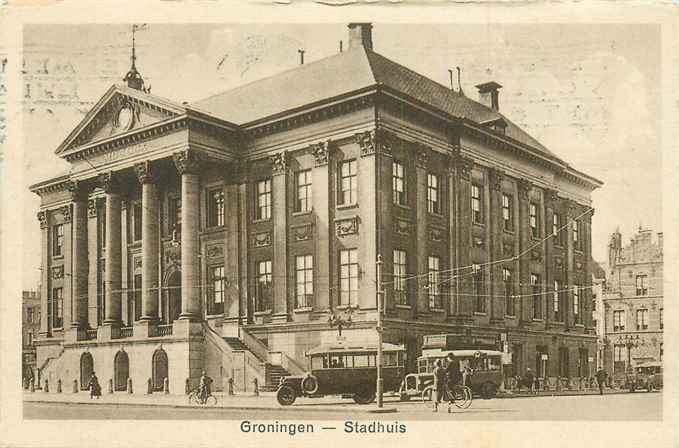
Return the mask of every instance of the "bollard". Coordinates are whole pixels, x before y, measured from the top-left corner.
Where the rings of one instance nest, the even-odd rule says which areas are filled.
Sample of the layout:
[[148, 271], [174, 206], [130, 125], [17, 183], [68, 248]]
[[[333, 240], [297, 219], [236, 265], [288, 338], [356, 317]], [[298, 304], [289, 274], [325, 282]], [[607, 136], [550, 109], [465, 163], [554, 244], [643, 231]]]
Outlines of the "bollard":
[[259, 396], [258, 378], [254, 378], [253, 381], [253, 390], [254, 396]]
[[48, 379], [45, 379], [44, 393], [45, 392], [49, 392], [49, 383]]
[[35, 392], [35, 384], [32, 378], [29, 382], [29, 391], [31, 392]]
[[108, 381], [108, 393], [111, 394], [113, 393], [113, 381], [114, 380], [110, 379]]
[[127, 390], [128, 394], [132, 394], [133, 392], [133, 386], [132, 379], [130, 378], [128, 378], [127, 383]]
[[234, 382], [233, 378], [228, 378], [228, 395], [233, 396], [234, 394]]
[[169, 394], [169, 380], [166, 376], [163, 381], [163, 386], [164, 394]]
[[78, 383], [77, 379], [74, 379], [73, 382], [73, 393], [78, 393]]
[[23, 377], [22, 380], [22, 389], [27, 390], [28, 388], [28, 381], [26, 377]]
[[147, 381], [147, 395], [151, 395], [153, 392], [152, 380], [150, 377]]
[[61, 379], [58, 379], [57, 384], [57, 393], [62, 393], [62, 383]]
[[190, 391], [190, 379], [188, 378], [186, 378], [185, 383], [185, 394], [188, 395], [189, 395]]

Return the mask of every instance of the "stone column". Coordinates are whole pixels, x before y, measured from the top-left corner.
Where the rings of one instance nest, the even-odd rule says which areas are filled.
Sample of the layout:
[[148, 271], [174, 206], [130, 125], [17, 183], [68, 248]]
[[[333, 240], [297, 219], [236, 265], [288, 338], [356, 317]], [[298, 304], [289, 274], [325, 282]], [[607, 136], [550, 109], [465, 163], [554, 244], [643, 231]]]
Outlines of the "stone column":
[[100, 281], [99, 274], [99, 269], [100, 250], [98, 236], [99, 229], [98, 220], [99, 211], [103, 206], [104, 198], [97, 198], [88, 200], [88, 264], [88, 319], [89, 325], [94, 327], [98, 326], [100, 313], [99, 304], [103, 302], [99, 296], [99, 285]]
[[121, 200], [119, 186], [112, 172], [100, 174], [100, 182], [105, 192], [106, 204], [106, 233], [105, 238], [106, 244], [105, 265], [105, 315], [104, 326], [120, 327], [122, 318], [121, 288], [122, 290], [121, 251]]
[[[474, 164], [473, 159], [459, 155], [456, 161], [458, 183], [457, 194], [457, 211], [456, 215], [458, 228], [457, 252], [458, 258], [457, 267], [466, 267], [472, 264], [471, 254], [472, 232], [471, 187], [471, 174]], [[472, 297], [473, 285], [473, 279], [470, 268], [466, 268], [451, 273], [459, 278], [455, 279], [459, 296], [456, 298], [458, 314], [463, 320], [470, 320], [474, 309], [474, 297]]]
[[159, 270], [158, 262], [159, 242], [159, 201], [157, 189], [149, 160], [135, 165], [135, 172], [142, 186], [142, 290], [141, 299], [142, 303], [141, 320], [150, 321], [158, 321], [159, 290], [158, 286]]
[[317, 311], [329, 310], [330, 306], [330, 280], [334, 271], [330, 249], [331, 239], [331, 211], [329, 169], [329, 161], [332, 144], [331, 140], [313, 145], [311, 149], [315, 159], [315, 165], [312, 172], [313, 186], [313, 211], [315, 218], [315, 241], [314, 278], [315, 282], [314, 289], [315, 302], [313, 307]]
[[[556, 274], [555, 243], [557, 236], [552, 236], [545, 240], [544, 269], [545, 275], [544, 282], [548, 288], [553, 288], [554, 282], [557, 277]], [[553, 190], [544, 190], [544, 211], [545, 221], [544, 226], [546, 235], [553, 235], [552, 229], [554, 213], [559, 213], [558, 206], [559, 199], [557, 193]], [[547, 305], [547, 309], [544, 315], [545, 321], [549, 321], [550, 315], [553, 311], [553, 295], [545, 295]], [[547, 288], [543, 288], [543, 292], [547, 292]]]
[[88, 293], [88, 273], [89, 269], [88, 254], [88, 205], [87, 200], [88, 192], [80, 185], [75, 181], [68, 186], [71, 192], [73, 205], [72, 228], [72, 308], [71, 327], [78, 329], [87, 327], [88, 319], [87, 313]]
[[42, 210], [37, 213], [37, 217], [40, 225], [41, 233], [41, 244], [42, 248], [41, 255], [40, 295], [41, 308], [40, 321], [40, 336], [47, 337], [50, 332], [50, 328], [48, 320], [48, 313], [49, 275], [49, 252], [51, 248], [49, 238], [49, 211]]
[[72, 250], [72, 217], [71, 204], [61, 206], [59, 210], [62, 216], [63, 234], [63, 269], [62, 282], [63, 290], [62, 326], [65, 336], [70, 327], [72, 319], [73, 286], [72, 268], [73, 255]]
[[[490, 231], [487, 233], [490, 238], [488, 252], [492, 261], [495, 262], [503, 258], [502, 198], [502, 184], [504, 177], [504, 171], [497, 169], [490, 169], [490, 197], [489, 218]], [[491, 323], [500, 323], [504, 322], [504, 317], [506, 313], [505, 292], [504, 288], [503, 269], [506, 265], [501, 263], [496, 263], [490, 267], [490, 274], [491, 278], [489, 291], [490, 297], [490, 308], [489, 310]]]
[[199, 234], [200, 194], [199, 161], [196, 153], [189, 149], [173, 154], [175, 167], [181, 175], [181, 196], [182, 200], [181, 219], [181, 264], [182, 300], [180, 319], [192, 321], [201, 319], [200, 280], [199, 270], [200, 266], [199, 259]]
[[[579, 213], [579, 206], [573, 201], [568, 201], [567, 205], [566, 222], [568, 222], [567, 233], [567, 250], [565, 275], [563, 288], [567, 288], [566, 294], [563, 294], [564, 299], [564, 303], [561, 303], [564, 319], [564, 324], [566, 329], [573, 325], [574, 316], [572, 308], [572, 289], [575, 282], [574, 267], [574, 252], [573, 227], [576, 223], [575, 219]], [[578, 236], [582, 239], [582, 234]]]
[[[530, 279], [531, 275], [530, 268], [531, 253], [527, 251], [530, 246], [529, 205], [529, 193], [532, 188], [532, 184], [528, 181], [524, 179], [519, 179], [517, 183], [518, 197], [519, 222], [517, 230], [519, 238], [519, 252], [521, 256], [519, 259], [519, 275], [521, 287], [520, 292], [521, 297], [519, 306], [520, 310], [520, 318], [521, 322], [526, 323], [531, 322], [533, 318], [533, 299], [531, 295], [532, 289], [530, 283]], [[540, 297], [543, 318], [546, 314], [544, 295]], [[545, 293], [546, 287], [541, 284], [541, 292]], [[541, 283], [546, 283], [546, 279], [541, 279]]]
[[428, 275], [424, 275], [428, 272], [428, 247], [429, 241], [428, 234], [429, 218], [427, 196], [427, 170], [431, 148], [421, 145], [417, 149], [416, 172], [416, 272], [421, 275], [417, 281], [416, 302], [416, 307], [413, 307], [417, 314], [428, 313], [430, 309], [428, 301]]
[[287, 202], [288, 192], [288, 176], [287, 153], [283, 152], [272, 156], [272, 208], [273, 230], [273, 264], [272, 268], [273, 282], [273, 297], [272, 320], [284, 322], [288, 320], [289, 309], [288, 304], [288, 251], [287, 230], [288, 206]]

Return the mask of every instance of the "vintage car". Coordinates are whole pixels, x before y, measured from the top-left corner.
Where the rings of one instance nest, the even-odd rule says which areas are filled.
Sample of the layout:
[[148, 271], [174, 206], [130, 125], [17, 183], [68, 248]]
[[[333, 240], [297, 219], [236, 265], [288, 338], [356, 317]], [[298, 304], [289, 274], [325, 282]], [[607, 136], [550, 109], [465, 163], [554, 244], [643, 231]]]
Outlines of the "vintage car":
[[662, 363], [658, 362], [645, 362], [634, 367], [633, 370], [626, 375], [625, 384], [625, 388], [632, 392], [638, 389], [646, 390], [650, 392], [656, 389], [661, 389], [663, 386], [663, 370]]
[[470, 387], [473, 393], [486, 398], [494, 397], [502, 382], [502, 352], [493, 350], [475, 350], [471, 349], [459, 350], [448, 350], [437, 348], [435, 349], [423, 349], [422, 354], [418, 359], [418, 373], [406, 376], [399, 390], [399, 394], [402, 400], [406, 400], [414, 396], [419, 397], [427, 386], [433, 384], [433, 371], [436, 360], [441, 359], [446, 366], [448, 353], [452, 353], [460, 364], [460, 372], [465, 372], [465, 385]]
[[[287, 376], [282, 379], [277, 391], [277, 401], [284, 406], [293, 404], [297, 397], [318, 397], [332, 395], [351, 396], [357, 404], [370, 404], [375, 398], [377, 371], [376, 363], [377, 347], [346, 344], [323, 345], [307, 352], [310, 368], [309, 372], [301, 376]], [[404, 363], [405, 351], [403, 346], [383, 343], [383, 392], [394, 392], [398, 390], [405, 372]]]

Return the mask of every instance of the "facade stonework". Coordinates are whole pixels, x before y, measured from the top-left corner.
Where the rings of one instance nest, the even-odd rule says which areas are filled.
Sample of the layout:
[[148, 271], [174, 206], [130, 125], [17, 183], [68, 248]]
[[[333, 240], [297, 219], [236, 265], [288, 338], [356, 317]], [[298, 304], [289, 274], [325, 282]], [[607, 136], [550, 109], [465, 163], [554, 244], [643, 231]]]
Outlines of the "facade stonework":
[[[42, 313], [38, 357], [45, 378], [73, 381], [95, 367], [100, 380], [122, 389], [124, 380], [161, 385], [166, 374], [169, 390], [183, 390], [187, 378], [193, 386], [204, 369], [220, 388], [231, 377], [237, 389], [251, 388], [253, 377], [271, 386], [278, 371], [304, 372], [306, 350], [338, 339], [329, 321], [350, 309], [353, 323], [342, 331], [347, 341], [375, 343], [377, 257], [383, 256], [385, 280], [385, 341], [406, 345], [409, 368], [414, 369], [424, 334], [453, 333], [495, 340], [513, 359], [507, 374], [535, 367], [543, 377], [588, 376], [597, 343], [591, 318], [591, 192], [602, 183], [576, 170], [492, 110], [380, 56], [368, 46], [358, 45], [348, 51], [299, 68], [293, 81], [281, 75], [276, 90], [287, 93], [295, 82], [301, 89], [275, 112], [254, 103], [251, 109], [228, 109], [239, 94], [258, 102], [272, 86], [256, 83], [190, 105], [170, 102], [130, 87], [113, 86], [56, 152], [74, 166], [71, 174], [31, 186], [43, 199], [39, 216], [43, 250]], [[305, 93], [305, 80], [315, 79], [327, 64], [343, 66], [342, 76], [350, 76], [356, 67], [373, 70], [376, 79], [398, 70], [427, 88], [354, 84], [352, 97], [330, 91], [320, 104]], [[135, 120], [123, 131], [107, 121], [130, 103], [136, 106]], [[419, 95], [423, 106], [414, 107], [408, 95]], [[53, 268], [65, 269], [64, 277], [48, 276]], [[78, 197], [66, 194], [76, 180]], [[109, 130], [106, 138], [98, 138], [98, 127]], [[73, 287], [72, 276], [89, 280]], [[552, 227], [555, 212], [562, 224]]]

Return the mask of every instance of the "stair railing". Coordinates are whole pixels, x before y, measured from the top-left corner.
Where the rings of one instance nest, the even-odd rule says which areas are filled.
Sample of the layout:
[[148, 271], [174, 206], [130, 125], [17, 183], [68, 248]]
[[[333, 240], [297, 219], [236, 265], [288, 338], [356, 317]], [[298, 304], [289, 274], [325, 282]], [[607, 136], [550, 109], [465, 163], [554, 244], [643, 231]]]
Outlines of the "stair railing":
[[[294, 359], [283, 352], [270, 352], [267, 346], [258, 339], [249, 333], [246, 329], [241, 327], [240, 330], [240, 336], [245, 345], [262, 361], [272, 364], [279, 365], [293, 375], [300, 375], [306, 372], [306, 368], [299, 363]], [[280, 361], [277, 359], [280, 355]]]

